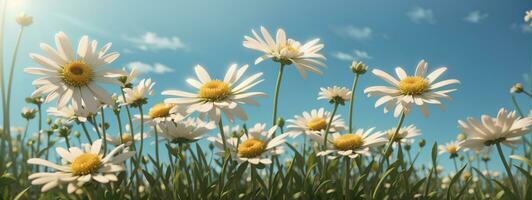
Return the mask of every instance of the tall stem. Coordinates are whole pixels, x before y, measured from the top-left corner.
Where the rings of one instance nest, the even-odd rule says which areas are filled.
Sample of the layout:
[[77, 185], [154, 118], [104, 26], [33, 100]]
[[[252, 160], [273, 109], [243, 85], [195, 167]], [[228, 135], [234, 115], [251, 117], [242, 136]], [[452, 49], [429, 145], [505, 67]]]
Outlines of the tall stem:
[[[138, 162], [142, 161], [141, 160], [142, 153], [143, 149], [144, 137], [144, 118], [142, 106], [139, 106], [140, 120], [140, 133], [141, 138], [139, 150], [138, 155]], [[130, 126], [132, 126], [131, 124]]]
[[513, 177], [513, 175], [509, 166], [506, 160], [499, 141], [498, 143], [497, 141], [496, 145], [501, 161], [502, 161], [505, 168], [508, 176], [512, 185], [514, 191], [517, 197], [520, 199], [519, 197], [520, 197], [518, 188]]
[[[4, 117], [3, 123], [4, 133], [9, 132], [9, 128], [5, 125], [7, 125], [7, 119], [6, 112], [7, 108], [6, 103], [6, 96], [4, 78], [3, 71], [4, 73], [3, 63], [4, 65], [3, 58], [3, 41], [5, 31], [4, 30], [4, 25], [6, 13], [7, 1], [9, 0], [4, 0], [1, 8], [0, 29], [0, 85], [1, 95], [2, 105], [3, 119]], [[5, 141], [5, 142], [10, 143], [11, 143], [10, 139]], [[3, 148], [4, 141], [2, 140], [1, 142]], [[5, 137], [10, 137], [10, 135], [9, 135]]]
[[356, 74], [356, 76], [352, 86], [351, 95], [349, 110], [349, 133], [352, 133], [352, 127], [353, 117], [352, 119], [353, 113], [353, 108], [355, 97], [355, 92], [358, 82], [360, 75], [361, 74]]
[[221, 116], [218, 122], [218, 125], [222, 141], [224, 149], [224, 151], [226, 154], [228, 150], [227, 148], [225, 136], [222, 120]]
[[[20, 43], [24, 28], [25, 27], [21, 26], [18, 32], [15, 47], [13, 51], [13, 55], [12, 60], [9, 71], [8, 79], [7, 94], [7, 98], [5, 99], [6, 103], [6, 107], [4, 112], [6, 112], [6, 119], [7, 123], [5, 127], [10, 127], [10, 108], [11, 96], [13, 77], [15, 64], [17, 59], [17, 54], [20, 44]], [[10, 133], [9, 130], [8, 133]]]
[[344, 160], [345, 169], [344, 174], [345, 177], [344, 182], [344, 199], [347, 200], [349, 199], [349, 194], [348, 196], [349, 191], [349, 187], [350, 169], [350, 160], [348, 156], [346, 156]]
[[273, 109], [272, 124], [272, 125], [276, 125], [277, 116], [278, 100], [279, 91], [282, 79], [284, 68], [285, 65], [282, 63], [280, 63], [280, 65], [276, 83], [274, 95]]
[[[157, 168], [159, 168], [160, 164], [160, 160], [159, 156], [160, 158], [159, 151], [159, 143], [157, 127], [156, 125], [153, 126], [155, 137], [155, 144], [156, 158]], [[183, 155], [184, 157], [184, 152]]]
[[90, 144], [92, 145], [92, 140], [90, 136], [86, 127], [85, 122], [80, 122], [81, 125], [84, 133]]
[[104, 155], [104, 157], [107, 151], [107, 139], [105, 123], [105, 116], [103, 106], [99, 109], [101, 109], [101, 128], [103, 136], [103, 141]]
[[339, 105], [339, 104], [335, 102], [334, 105], [334, 107], [328, 122], [325, 130], [324, 141], [324, 149], [325, 151], [327, 147], [328, 137], [331, 125], [332, 125], [332, 122], [336, 113], [337, 109]]
[[406, 116], [404, 112], [402, 112], [399, 122], [394, 133], [390, 139], [387, 145], [384, 156], [387, 159], [389, 156], [391, 152], [392, 145], [395, 140], [397, 135], [400, 130], [400, 129], [404, 122], [405, 116]]

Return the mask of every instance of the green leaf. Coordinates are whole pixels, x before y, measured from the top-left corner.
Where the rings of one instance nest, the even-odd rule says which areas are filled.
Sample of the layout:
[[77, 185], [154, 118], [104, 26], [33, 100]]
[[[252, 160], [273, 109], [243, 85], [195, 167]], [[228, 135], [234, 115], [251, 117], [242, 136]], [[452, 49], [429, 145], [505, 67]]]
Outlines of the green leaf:
[[458, 182], [460, 178], [462, 173], [465, 169], [467, 166], [467, 164], [465, 165], [452, 177], [451, 181], [447, 190], [447, 198], [448, 200], [451, 199], [451, 195], [450, 193], [453, 185], [457, 180]]
[[516, 155], [510, 155], [509, 157], [512, 159], [519, 160], [525, 163], [529, 166], [532, 167], [532, 160], [530, 160], [522, 156]]
[[28, 186], [28, 187], [24, 189], [24, 190], [17, 194], [13, 200], [20, 200], [18, 199], [22, 198], [23, 195], [29, 190], [31, 186]]
[[10, 175], [6, 174], [0, 177], [0, 187], [7, 186], [8, 186], [12, 184], [17, 182], [16, 178]]
[[[379, 192], [379, 191], [383, 184], [385, 179], [397, 168], [394, 166], [392, 167], [390, 167], [381, 178], [378, 183], [376, 187], [375, 188], [373, 195], [372, 194], [373, 199], [378, 199], [377, 196]], [[397, 163], [396, 161], [395, 163]]]

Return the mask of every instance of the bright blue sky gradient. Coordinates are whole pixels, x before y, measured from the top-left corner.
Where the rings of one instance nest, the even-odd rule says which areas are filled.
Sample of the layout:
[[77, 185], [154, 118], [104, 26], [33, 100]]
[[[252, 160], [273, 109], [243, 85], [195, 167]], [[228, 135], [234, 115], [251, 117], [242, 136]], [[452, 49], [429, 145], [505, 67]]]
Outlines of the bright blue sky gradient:
[[[532, 8], [532, 2], [528, 1], [412, 1], [259, 1], [142, 1], [138, 0], [120, 1], [62, 1], [58, 0], [26, 1], [8, 8], [5, 62], [9, 63], [17, 27], [13, 20], [18, 11], [25, 11], [34, 17], [34, 24], [26, 29], [15, 73], [12, 115], [14, 125], [23, 126], [18, 112], [25, 104], [22, 100], [34, 90], [31, 81], [37, 77], [21, 72], [24, 67], [37, 65], [27, 56], [31, 52], [43, 53], [39, 48], [39, 42], [53, 43], [55, 32], [65, 31], [74, 42], [86, 34], [102, 43], [113, 42], [112, 50], [121, 52], [121, 57], [114, 63], [114, 67], [121, 68], [132, 62], [138, 61], [149, 64], [160, 63], [172, 68], [173, 72], [161, 74], [149, 73], [142, 76], [152, 78], [156, 83], [156, 96], [150, 98], [150, 105], [164, 98], [159, 93], [166, 89], [180, 89], [192, 91], [192, 87], [186, 85], [185, 78], [194, 77], [193, 65], [200, 64], [207, 68], [211, 76], [222, 78], [229, 63], [250, 64], [249, 74], [263, 71], [265, 81], [254, 89], [269, 93], [269, 98], [260, 100], [261, 107], [245, 107], [251, 119], [248, 124], [259, 122], [270, 122], [273, 91], [277, 69], [276, 63], [268, 61], [255, 66], [253, 62], [261, 53], [242, 47], [243, 36], [251, 34], [251, 29], [258, 29], [261, 25], [273, 32], [278, 28], [284, 28], [289, 37], [305, 42], [318, 36], [325, 45], [323, 52], [327, 59], [328, 68], [323, 69], [324, 76], [311, 75], [306, 79], [302, 79], [293, 67], [287, 67], [281, 90], [279, 110], [280, 116], [288, 118], [307, 110], [320, 107], [331, 108], [327, 101], [316, 101], [319, 87], [336, 85], [350, 87], [354, 76], [348, 69], [350, 61], [337, 59], [334, 55], [339, 51], [353, 55], [355, 50], [366, 52], [370, 58], [361, 59], [372, 69], [377, 68], [392, 73], [395, 66], [402, 66], [411, 74], [420, 59], [427, 59], [430, 71], [440, 66], [449, 67], [443, 78], [455, 78], [463, 82], [455, 87], [459, 90], [452, 94], [453, 100], [445, 103], [447, 110], [443, 112], [434, 107], [430, 107], [430, 118], [424, 118], [418, 110], [407, 117], [405, 124], [415, 123], [429, 144], [421, 157], [423, 163], [429, 163], [430, 145], [436, 141], [441, 144], [455, 139], [457, 132], [457, 120], [471, 116], [478, 117], [483, 114], [495, 115], [500, 107], [512, 108], [509, 89], [514, 82], [523, 82], [523, 74], [530, 72], [532, 61], [532, 29], [522, 28], [524, 12]], [[383, 114], [382, 108], [374, 108], [375, 98], [369, 99], [361, 92], [365, 87], [387, 84], [369, 72], [362, 77], [356, 95], [354, 126], [362, 128], [377, 127], [381, 131], [396, 126], [397, 120], [390, 114]], [[178, 37], [186, 47], [175, 49], [142, 50], [130, 39], [139, 37], [150, 31], [161, 37]], [[519, 95], [518, 99], [526, 113], [531, 108], [528, 97]], [[474, 23], [464, 20], [473, 11], [480, 11], [480, 21]], [[408, 14], [416, 9], [420, 11], [417, 20]], [[340, 108], [339, 114], [347, 116], [347, 106]], [[444, 166], [450, 167], [451, 162], [441, 158]], [[363, 30], [356, 33], [347, 33], [349, 29]], [[118, 92], [117, 88], [109, 88], [112, 92]]]

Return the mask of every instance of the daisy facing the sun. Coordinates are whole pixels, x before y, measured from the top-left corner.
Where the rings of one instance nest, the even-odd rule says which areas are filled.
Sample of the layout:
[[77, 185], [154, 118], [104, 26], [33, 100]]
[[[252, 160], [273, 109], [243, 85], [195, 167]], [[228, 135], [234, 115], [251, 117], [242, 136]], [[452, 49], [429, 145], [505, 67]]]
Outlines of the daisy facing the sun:
[[61, 184], [68, 184], [67, 191], [71, 193], [81, 188], [86, 183], [93, 181], [103, 184], [119, 180], [115, 174], [126, 169], [123, 163], [128, 159], [134, 155], [134, 151], [123, 152], [124, 145], [120, 145], [114, 149], [104, 157], [104, 152], [101, 151], [102, 147], [102, 139], [95, 141], [92, 145], [84, 143], [83, 148], [72, 147], [68, 150], [60, 147], [56, 148], [57, 154], [61, 157], [64, 164], [59, 165], [43, 159], [37, 158], [32, 158], [28, 160], [28, 164], [41, 165], [55, 170], [55, 172], [38, 172], [30, 175], [29, 178], [33, 185], [43, 185], [40, 192], [45, 192]]
[[90, 41], [87, 36], [83, 36], [80, 40], [76, 52], [72, 47], [70, 40], [65, 33], [59, 32], [55, 36], [57, 50], [45, 43], [41, 43], [41, 49], [47, 53], [48, 57], [37, 54], [30, 54], [30, 58], [45, 68], [38, 68], [28, 67], [23, 70], [28, 73], [45, 76], [32, 82], [37, 89], [32, 93], [32, 97], [46, 95], [44, 102], [47, 103], [57, 98], [58, 99], [57, 108], [60, 109], [66, 106], [70, 101], [79, 107], [85, 106], [90, 110], [95, 110], [99, 106], [101, 102], [108, 104], [112, 103], [111, 95], [97, 83], [104, 83], [121, 84], [116, 78], [123, 75], [124, 72], [105, 68], [106, 66], [114, 61], [119, 57], [119, 53], [115, 52], [108, 53], [112, 43], [105, 44], [102, 48], [98, 50], [96, 40]]

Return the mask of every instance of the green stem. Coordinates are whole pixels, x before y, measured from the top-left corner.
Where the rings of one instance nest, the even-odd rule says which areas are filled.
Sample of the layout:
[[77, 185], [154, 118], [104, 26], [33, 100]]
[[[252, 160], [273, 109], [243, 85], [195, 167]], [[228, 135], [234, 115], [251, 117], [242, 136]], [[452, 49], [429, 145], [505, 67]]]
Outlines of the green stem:
[[276, 83], [274, 95], [273, 109], [272, 124], [272, 125], [276, 125], [277, 116], [278, 100], [279, 91], [283, 74], [284, 68], [285, 65], [282, 63], [280, 63], [280, 65]]
[[[5, 17], [6, 15], [7, 0], [4, 0], [2, 6], [1, 10], [0, 29], [0, 83], [1, 97], [2, 103], [3, 121], [4, 135], [6, 132], [6, 128], [9, 132], [9, 128], [5, 125], [7, 125], [7, 119], [6, 112], [7, 108], [6, 103], [6, 96], [4, 78], [3, 72], [4, 72], [3, 52], [3, 48], [4, 44], [3, 45]], [[2, 147], [4, 147], [4, 141], [8, 144], [12, 142], [7, 138], [11, 135], [7, 135], [5, 140], [0, 141], [1, 144], [2, 142]], [[4, 137], [0, 137], [0, 139], [4, 139]]]
[[346, 156], [344, 159], [345, 170], [344, 173], [344, 199], [348, 200], [349, 198], [349, 186], [350, 168], [350, 161], [349, 157]]
[[352, 119], [353, 113], [353, 108], [355, 97], [355, 92], [358, 82], [360, 75], [361, 74], [356, 74], [356, 76], [352, 86], [351, 95], [351, 97], [349, 109], [349, 133], [352, 133], [352, 127], [353, 117]]
[[484, 162], [485, 164], [485, 168], [487, 172], [488, 185], [489, 187], [490, 194], [493, 194], [494, 191], [492, 182], [490, 179], [491, 178], [491, 174], [488, 166], [488, 162]]
[[81, 125], [84, 133], [88, 140], [91, 145], [92, 145], [92, 140], [90, 136], [86, 127], [85, 122], [80, 122]]
[[502, 161], [505, 168], [508, 176], [512, 185], [514, 191], [517, 197], [520, 199], [519, 197], [520, 197], [518, 188], [513, 177], [513, 175], [509, 166], [506, 160], [499, 141], [496, 144], [497, 150], [499, 154], [501, 161]]
[[384, 158], [388, 159], [389, 155], [390, 157], [393, 142], [396, 140], [396, 137], [400, 129], [403, 124], [406, 115], [403, 111], [402, 113], [399, 122], [394, 133], [390, 139], [388, 143], [384, 154]]
[[101, 116], [101, 126], [103, 137], [103, 141], [104, 155], [104, 157], [107, 152], [107, 139], [105, 123], [105, 116], [103, 106], [100, 108]]
[[69, 135], [64, 135], [64, 138], [68, 149], [70, 149], [71, 146], [70, 143], [68, 136]]
[[528, 92], [523, 90], [523, 93], [527, 95], [528, 97], [532, 98], [532, 94]]
[[224, 149], [224, 151], [226, 154], [228, 150], [227, 147], [226, 142], [225, 135], [223, 127], [222, 119], [221, 116], [218, 122], [218, 125], [222, 141]]
[[[159, 156], [160, 158], [159, 151], [159, 143], [157, 127], [156, 125], [153, 126], [155, 137], [155, 146], [156, 156], [156, 160], [157, 168], [161, 167], [160, 166], [160, 160]], [[184, 157], [184, 154], [183, 155]]]
[[[141, 138], [139, 150], [138, 155], [139, 163], [142, 155], [144, 139], [144, 118], [142, 106], [139, 106], [140, 120], [140, 133]], [[130, 126], [132, 126], [131, 124]]]
[[331, 125], [332, 125], [332, 122], [336, 113], [337, 109], [339, 105], [336, 101], [334, 104], [334, 107], [326, 127], [324, 137], [324, 142], [323, 147], [325, 151], [327, 148], [328, 137]]
[[255, 167], [252, 163], [250, 168], [251, 172], [251, 199], [255, 199], [255, 192], [256, 188], [255, 181], [255, 176], [257, 176], [256, 174]]

